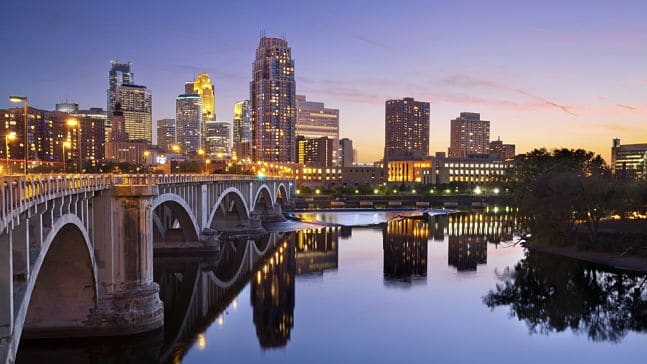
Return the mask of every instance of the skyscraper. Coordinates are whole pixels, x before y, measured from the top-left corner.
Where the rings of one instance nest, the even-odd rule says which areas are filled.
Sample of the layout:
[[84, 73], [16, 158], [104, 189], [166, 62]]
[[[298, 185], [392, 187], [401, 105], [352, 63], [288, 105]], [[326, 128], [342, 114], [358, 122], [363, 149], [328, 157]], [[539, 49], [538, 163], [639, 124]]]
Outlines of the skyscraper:
[[112, 128], [112, 117], [115, 105], [117, 101], [117, 86], [132, 84], [134, 82], [133, 78], [133, 74], [130, 69], [131, 63], [119, 63], [113, 60], [111, 62], [111, 68], [109, 72], [109, 87], [107, 91], [107, 121], [105, 125], [106, 128]]
[[295, 94], [296, 86], [294, 75], [294, 61], [291, 56], [291, 51], [285, 39], [261, 37], [256, 53], [256, 57], [252, 67], [253, 79], [250, 85], [252, 116], [252, 158], [257, 161], [278, 162], [294, 162], [296, 158], [295, 132], [296, 116]]
[[233, 124], [233, 139], [234, 143], [239, 143], [250, 142], [252, 138], [251, 135], [251, 113], [249, 100], [245, 100], [235, 103], [234, 107]]
[[157, 143], [159, 147], [163, 150], [170, 150], [172, 146], [177, 143], [176, 134], [176, 123], [175, 119], [163, 119], [157, 121]]
[[251, 125], [251, 109], [249, 100], [244, 100], [239, 102], [235, 103], [234, 107], [233, 124], [233, 152], [238, 159], [251, 159], [251, 142], [252, 138]]
[[188, 94], [181, 94], [176, 99], [176, 123], [177, 141], [183, 153], [194, 152], [201, 148], [202, 126], [202, 104], [201, 97], [196, 94], [186, 95]]
[[430, 112], [430, 103], [417, 101], [412, 98], [402, 98], [404, 99], [387, 100], [385, 107], [385, 162], [391, 160], [415, 160], [427, 158], [429, 151], [429, 134]]
[[151, 144], [152, 140], [152, 99], [150, 91], [145, 86], [130, 84], [124, 84], [117, 87], [117, 102], [120, 103], [125, 121], [125, 129], [131, 140], [144, 140]]
[[216, 119], [215, 108], [215, 99], [214, 86], [208, 74], [206, 73], [202, 73], [197, 75], [193, 83], [194, 93], [200, 95], [202, 103], [202, 118], [204, 122]]
[[339, 109], [324, 108], [324, 103], [320, 102], [307, 101], [305, 96], [297, 94], [296, 99], [297, 114], [296, 123], [296, 135], [305, 137], [307, 139], [318, 139], [325, 137], [332, 141], [333, 148], [332, 155], [332, 166], [338, 166], [338, 152], [337, 147], [339, 139]]
[[229, 121], [212, 121], [214, 120], [204, 122], [205, 128], [205, 134], [204, 138], [206, 141], [204, 148], [209, 155], [219, 158], [227, 157], [231, 155], [232, 145], [232, 123]]
[[458, 118], [451, 120], [451, 125], [450, 146], [448, 152], [448, 157], [461, 158], [466, 158], [470, 156], [485, 155], [489, 154], [490, 130], [490, 121], [480, 120], [480, 113], [462, 112]]

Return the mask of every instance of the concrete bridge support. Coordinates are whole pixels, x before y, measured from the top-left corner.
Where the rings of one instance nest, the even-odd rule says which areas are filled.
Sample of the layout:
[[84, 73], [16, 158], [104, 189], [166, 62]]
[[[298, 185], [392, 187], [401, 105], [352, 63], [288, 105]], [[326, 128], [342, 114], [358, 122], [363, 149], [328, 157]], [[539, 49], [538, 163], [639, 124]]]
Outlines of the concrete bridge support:
[[163, 305], [158, 296], [159, 288], [153, 280], [153, 231], [151, 215], [151, 202], [159, 193], [157, 186], [116, 186], [113, 191], [108, 191], [94, 200], [96, 220], [102, 223], [96, 225], [94, 237], [99, 279], [99, 298], [96, 311], [91, 320], [95, 335], [118, 335], [139, 333], [159, 328], [163, 325]]

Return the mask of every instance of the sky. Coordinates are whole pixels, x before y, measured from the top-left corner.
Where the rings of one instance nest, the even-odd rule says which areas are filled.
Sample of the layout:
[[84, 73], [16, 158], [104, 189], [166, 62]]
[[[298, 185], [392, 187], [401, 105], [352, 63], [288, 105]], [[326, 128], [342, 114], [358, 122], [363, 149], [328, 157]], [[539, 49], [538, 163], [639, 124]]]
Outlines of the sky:
[[351, 138], [362, 162], [372, 162], [382, 157], [384, 140], [384, 104], [387, 99], [410, 97], [431, 103], [430, 152], [448, 151], [450, 121], [464, 111], [481, 113], [482, 119], [491, 121], [491, 139], [516, 144], [518, 154], [540, 147], [582, 148], [600, 153], [608, 161], [613, 138], [620, 137], [622, 144], [647, 143], [647, 1], [619, 1], [343, 1], [120, 1], [22, 0], [2, 3], [0, 27], [0, 109], [16, 105], [8, 102], [8, 95], [28, 95], [31, 106], [48, 110], [61, 101], [77, 102], [81, 108], [105, 107], [110, 60], [132, 61], [135, 83], [150, 87], [153, 97], [153, 120], [175, 117], [175, 98], [196, 73], [208, 72], [214, 82], [218, 120], [233, 120], [233, 103], [248, 98], [252, 64], [261, 31], [276, 38], [284, 34], [292, 50], [298, 93], [340, 110], [340, 136]]

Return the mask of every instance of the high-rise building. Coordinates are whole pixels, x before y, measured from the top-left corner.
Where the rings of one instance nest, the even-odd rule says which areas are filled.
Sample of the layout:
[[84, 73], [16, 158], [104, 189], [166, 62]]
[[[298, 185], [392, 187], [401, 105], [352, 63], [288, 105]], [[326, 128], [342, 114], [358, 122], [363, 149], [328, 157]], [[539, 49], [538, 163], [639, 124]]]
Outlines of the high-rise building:
[[204, 122], [216, 119], [215, 108], [215, 99], [214, 86], [208, 74], [206, 73], [202, 73], [197, 75], [193, 83], [194, 93], [200, 95], [202, 103], [202, 118]]
[[251, 117], [251, 108], [249, 100], [245, 100], [235, 103], [234, 107], [233, 124], [233, 155], [235, 155], [237, 159], [244, 160], [251, 159], [251, 145], [252, 135], [251, 128], [252, 124]]
[[252, 117], [252, 158], [257, 161], [276, 162], [294, 162], [296, 158], [295, 132], [296, 116], [296, 102], [295, 98], [296, 86], [294, 75], [294, 61], [291, 56], [291, 51], [285, 39], [261, 37], [256, 53], [256, 57], [252, 67], [253, 79], [250, 85]]
[[429, 134], [430, 112], [430, 103], [426, 102], [416, 101], [412, 98], [405, 98], [401, 99], [387, 100], [385, 107], [385, 163], [390, 160], [417, 160], [427, 158], [429, 153]]
[[613, 141], [611, 152], [611, 166], [615, 175], [625, 178], [640, 179], [647, 179], [647, 143], [639, 144], [633, 144], [621, 145], [620, 139], [615, 138]]
[[107, 117], [106, 128], [111, 128], [112, 124], [112, 116], [117, 99], [117, 86], [132, 84], [134, 81], [134, 76], [130, 69], [131, 63], [119, 63], [113, 60], [111, 62], [111, 68], [109, 72], [109, 86], [107, 92]]
[[338, 153], [340, 162], [342, 167], [351, 167], [355, 161], [352, 140], [348, 138], [343, 138], [339, 140], [339, 149]]
[[[124, 84], [116, 87], [117, 97], [116, 102], [120, 103], [125, 121], [125, 129], [129, 136], [130, 140], [143, 140], [152, 143], [152, 98], [150, 90], [145, 86], [130, 84]], [[114, 104], [111, 109], [114, 110]]]
[[139, 164], [145, 162], [145, 153], [149, 146], [149, 142], [142, 140], [132, 140], [126, 130], [126, 121], [124, 112], [121, 109], [121, 105], [117, 103], [113, 111], [113, 126], [105, 148], [106, 159], [112, 161]]
[[195, 152], [201, 149], [202, 129], [202, 101], [200, 96], [196, 94], [181, 94], [176, 99], [176, 122], [177, 142], [180, 146], [182, 153], [188, 153]]
[[[339, 138], [339, 109], [325, 108], [322, 102], [307, 101], [305, 96], [297, 94], [296, 99], [297, 114], [296, 123], [296, 135], [305, 137], [307, 139], [317, 139], [325, 137], [332, 141], [333, 145], [337, 147]], [[338, 149], [334, 148], [332, 156], [332, 166], [338, 166]]]
[[486, 155], [489, 153], [490, 131], [490, 121], [480, 120], [480, 113], [462, 112], [458, 118], [451, 120], [451, 125], [450, 146], [448, 152], [449, 158], [466, 158], [471, 156]]
[[157, 145], [163, 150], [170, 150], [172, 146], [177, 143], [176, 134], [176, 123], [175, 119], [163, 119], [157, 121]]
[[311, 138], [306, 138], [303, 136], [297, 136], [297, 162], [310, 167], [321, 167], [325, 168], [332, 167], [334, 159], [333, 152], [335, 150], [333, 141], [327, 137]]
[[207, 154], [217, 158], [229, 157], [233, 146], [232, 139], [232, 123], [229, 121], [206, 121], [204, 125], [206, 145], [204, 147]]
[[233, 127], [233, 140], [234, 144], [238, 143], [251, 142], [252, 137], [251, 134], [251, 112], [249, 100], [244, 100], [234, 104]]
[[504, 144], [499, 138], [495, 141], [491, 141], [489, 145], [489, 153], [491, 157], [500, 160], [512, 160], [515, 156], [515, 144]]

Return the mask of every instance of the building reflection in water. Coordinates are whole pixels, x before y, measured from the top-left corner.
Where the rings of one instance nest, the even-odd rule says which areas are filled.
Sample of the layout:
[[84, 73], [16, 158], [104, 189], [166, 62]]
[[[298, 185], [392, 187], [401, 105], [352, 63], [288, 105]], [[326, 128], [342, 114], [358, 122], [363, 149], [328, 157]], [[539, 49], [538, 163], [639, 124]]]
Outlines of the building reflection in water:
[[253, 320], [260, 346], [265, 349], [285, 346], [290, 338], [290, 332], [294, 324], [295, 288], [296, 259], [295, 254], [295, 234], [291, 233], [280, 243], [279, 247], [269, 259], [258, 270], [252, 280], [251, 289], [251, 303], [253, 307]]
[[442, 241], [448, 234], [448, 265], [455, 267], [459, 271], [475, 271], [478, 265], [487, 263], [487, 243], [491, 243], [498, 247], [499, 242], [512, 240], [514, 221], [514, 216], [506, 214], [494, 214], [471, 213], [432, 217], [430, 223], [430, 232], [435, 241]]
[[383, 249], [384, 253], [383, 270], [385, 283], [394, 282], [405, 282], [410, 283], [416, 281], [421, 282], [425, 280], [427, 275], [427, 242], [429, 234], [428, 222], [415, 219], [390, 220], [383, 225]]
[[338, 267], [338, 243], [340, 228], [336, 227], [319, 229], [309, 229], [296, 232], [296, 265], [297, 275], [314, 274], [322, 274], [327, 270], [336, 270]]

